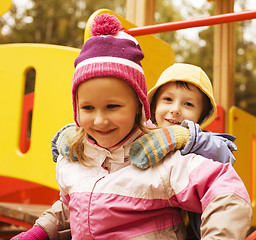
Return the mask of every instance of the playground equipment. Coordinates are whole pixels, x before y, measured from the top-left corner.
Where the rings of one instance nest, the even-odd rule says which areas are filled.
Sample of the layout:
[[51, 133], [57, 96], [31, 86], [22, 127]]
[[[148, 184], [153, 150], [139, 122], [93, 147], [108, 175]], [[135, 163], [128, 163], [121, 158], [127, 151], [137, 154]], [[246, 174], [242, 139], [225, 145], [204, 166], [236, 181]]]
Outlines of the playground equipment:
[[[2, 190], [0, 196], [0, 222], [21, 226], [29, 229], [41, 212], [58, 199], [58, 189], [55, 178], [55, 164], [52, 160], [50, 142], [55, 133], [64, 125], [73, 121], [72, 117], [71, 92], [72, 76], [74, 71], [73, 66], [74, 60], [78, 55], [80, 49], [46, 44], [6, 44], [0, 46], [0, 54], [4, 60], [0, 65], [1, 86], [0, 91], [2, 116], [0, 122], [0, 138], [1, 154], [0, 182]], [[235, 107], [231, 108], [229, 113], [225, 115], [222, 107], [218, 105], [218, 115], [215, 120], [207, 129], [212, 131], [223, 132], [225, 116], [229, 118], [230, 124], [229, 132], [237, 137], [236, 143], [239, 150], [234, 156], [238, 159], [235, 165], [236, 170], [243, 180], [250, 194], [254, 213], [252, 226], [256, 226], [255, 209], [255, 192], [256, 172], [255, 141], [256, 129], [244, 130], [246, 125], [255, 126], [256, 118]], [[145, 73], [149, 90], [163, 70], [175, 62], [174, 53], [170, 45], [152, 35], [142, 35], [137, 38], [146, 56], [142, 63]], [[95, 16], [101, 13], [112, 13], [119, 18], [124, 29], [132, 35], [137, 26], [107, 9], [94, 12], [88, 21], [85, 31], [84, 42], [90, 37], [90, 25]], [[35, 83], [34, 92], [24, 95], [25, 84], [28, 73], [32, 69], [35, 73]], [[246, 18], [244, 12], [237, 20], [242, 20], [256, 18], [256, 12], [251, 10]], [[255, 239], [253, 234], [247, 239]]]

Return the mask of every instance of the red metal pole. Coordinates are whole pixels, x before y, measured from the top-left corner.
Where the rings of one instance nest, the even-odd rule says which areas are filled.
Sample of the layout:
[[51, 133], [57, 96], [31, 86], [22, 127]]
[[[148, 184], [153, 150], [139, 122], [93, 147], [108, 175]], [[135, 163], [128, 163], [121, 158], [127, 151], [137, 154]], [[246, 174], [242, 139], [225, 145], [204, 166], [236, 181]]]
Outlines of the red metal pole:
[[123, 30], [129, 34], [133, 36], [137, 36], [165, 32], [178, 30], [196, 27], [208, 26], [213, 25], [226, 23], [239, 21], [250, 20], [256, 18], [256, 10], [249, 10], [238, 13], [228, 13], [199, 18], [189, 20], [185, 20], [165, 23], [145, 26], [128, 29]]

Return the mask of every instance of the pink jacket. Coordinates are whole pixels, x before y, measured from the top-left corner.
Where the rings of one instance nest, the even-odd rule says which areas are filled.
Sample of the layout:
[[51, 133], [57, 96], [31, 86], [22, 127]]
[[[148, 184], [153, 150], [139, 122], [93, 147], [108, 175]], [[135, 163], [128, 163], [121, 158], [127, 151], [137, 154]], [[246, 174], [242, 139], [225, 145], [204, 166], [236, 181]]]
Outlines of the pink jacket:
[[[124, 143], [109, 151], [98, 146], [88, 141], [85, 154], [95, 162], [95, 167], [86, 167], [77, 162], [73, 162], [60, 155], [57, 161], [57, 179], [61, 193], [61, 201], [58, 206], [65, 210], [67, 204], [70, 214], [70, 226], [73, 239], [109, 239], [113, 240], [130, 239], [186, 239], [179, 207], [189, 211], [202, 213], [201, 239], [244, 239], [251, 223], [252, 211], [248, 194], [243, 183], [230, 164], [222, 164], [194, 154], [181, 155], [179, 151], [167, 155], [162, 163], [145, 170], [139, 169], [129, 163], [129, 150], [133, 141], [140, 135], [138, 130]], [[67, 223], [69, 216], [54, 213], [53, 208], [50, 214], [44, 214], [37, 220], [37, 224], [45, 230], [50, 239], [62, 239], [58, 232], [68, 227]]]

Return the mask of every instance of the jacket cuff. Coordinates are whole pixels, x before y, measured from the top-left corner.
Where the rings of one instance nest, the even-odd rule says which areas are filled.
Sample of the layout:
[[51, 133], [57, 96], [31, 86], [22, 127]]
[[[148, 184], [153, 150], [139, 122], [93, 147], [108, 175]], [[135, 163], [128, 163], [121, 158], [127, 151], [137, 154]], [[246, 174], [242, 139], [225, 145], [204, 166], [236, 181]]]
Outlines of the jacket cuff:
[[189, 129], [182, 127], [178, 125], [174, 125], [172, 126], [175, 136], [176, 144], [175, 149], [180, 149], [184, 148], [189, 140], [190, 136], [190, 132]]

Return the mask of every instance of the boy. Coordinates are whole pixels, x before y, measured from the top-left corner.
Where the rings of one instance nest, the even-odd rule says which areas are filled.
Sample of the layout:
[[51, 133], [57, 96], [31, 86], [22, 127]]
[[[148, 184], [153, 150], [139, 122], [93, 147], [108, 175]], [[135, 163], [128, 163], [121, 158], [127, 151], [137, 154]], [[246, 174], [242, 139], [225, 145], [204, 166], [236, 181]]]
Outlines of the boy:
[[[208, 77], [202, 69], [194, 65], [179, 63], [175, 63], [164, 71], [161, 75], [155, 86], [148, 92], [148, 97], [151, 108], [151, 121], [160, 128], [177, 125], [181, 125], [189, 128], [190, 138], [184, 149], [180, 151], [184, 155], [193, 152], [204, 156], [211, 159], [225, 163], [229, 162], [233, 165], [235, 160], [231, 151], [236, 150], [236, 146], [231, 142], [236, 138], [227, 134], [218, 134], [201, 132], [200, 127], [203, 129], [213, 121], [217, 112], [216, 104], [213, 95], [212, 85]], [[159, 133], [162, 129], [158, 129], [143, 137], [134, 144], [130, 150], [131, 162], [138, 167], [144, 169], [149, 167], [160, 161], [164, 156], [163, 144], [160, 143], [154, 134], [155, 131]], [[197, 213], [188, 213], [191, 224], [194, 231], [198, 238], [200, 238], [200, 231], [201, 215]], [[149, 141], [151, 137], [151, 143], [147, 144]], [[167, 137], [167, 141], [171, 144]], [[154, 147], [151, 146], [153, 142]]]
[[[238, 150], [233, 142], [236, 138], [228, 134], [220, 134], [208, 132], [202, 132], [201, 130], [209, 125], [214, 119], [217, 113], [217, 107], [213, 95], [213, 91], [211, 83], [204, 71], [199, 67], [190, 64], [176, 63], [164, 71], [159, 78], [156, 84], [148, 93], [148, 98], [150, 105], [151, 117], [152, 122], [157, 126], [163, 128], [170, 126], [178, 129], [175, 133], [175, 138], [183, 138], [183, 143], [184, 149], [176, 146], [176, 149], [181, 149], [182, 156], [188, 153], [195, 153], [220, 162], [226, 163], [230, 162], [233, 165], [235, 161], [232, 151]], [[144, 136], [134, 143], [130, 151], [131, 162], [141, 169], [145, 169], [160, 161], [169, 152], [173, 150], [172, 148], [163, 151], [163, 147], [157, 138], [155, 133], [161, 133], [162, 129], [157, 129]], [[180, 125], [189, 129], [189, 139], [187, 139], [185, 130], [181, 131]], [[174, 144], [168, 138], [163, 139], [170, 144]], [[146, 144], [151, 137], [152, 144]]]

